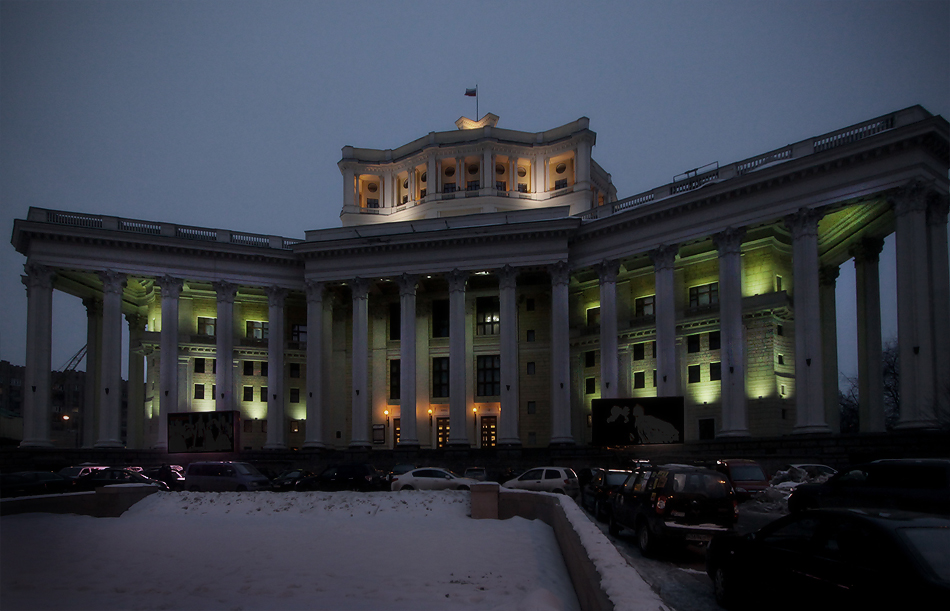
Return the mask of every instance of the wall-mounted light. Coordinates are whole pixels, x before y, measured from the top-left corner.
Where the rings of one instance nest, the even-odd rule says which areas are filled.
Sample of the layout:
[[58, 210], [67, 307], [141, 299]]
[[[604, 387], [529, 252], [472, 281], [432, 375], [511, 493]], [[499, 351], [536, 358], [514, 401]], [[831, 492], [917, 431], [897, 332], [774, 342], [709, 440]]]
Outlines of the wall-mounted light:
[[384, 410], [384, 413], [387, 427], [389, 424], [389, 412], [388, 410]]
[[428, 410], [429, 423], [430, 427], [432, 426], [433, 422], [433, 414], [431, 409]]

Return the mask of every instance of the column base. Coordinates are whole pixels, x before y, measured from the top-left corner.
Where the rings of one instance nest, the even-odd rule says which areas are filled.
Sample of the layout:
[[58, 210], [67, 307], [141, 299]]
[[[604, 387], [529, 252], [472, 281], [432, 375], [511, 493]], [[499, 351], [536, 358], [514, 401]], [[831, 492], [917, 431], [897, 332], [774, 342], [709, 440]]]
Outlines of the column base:
[[913, 420], [904, 422], [900, 422], [893, 428], [896, 430], [908, 430], [931, 429], [935, 429], [940, 428], [940, 424], [938, 420], [934, 419], [923, 419], [921, 420]]
[[421, 446], [419, 440], [408, 440], [406, 441], [401, 441], [395, 445], [394, 450], [419, 450]]
[[21, 448], [53, 448], [54, 446], [50, 441], [40, 440], [23, 440], [18, 447]]
[[724, 437], [728, 438], [741, 437], [748, 437], [750, 434], [748, 429], [733, 429], [731, 430], [723, 430], [719, 432], [716, 436], [718, 438]]
[[265, 444], [262, 449], [265, 450], [286, 450], [287, 448], [286, 444], [275, 443], [273, 444]]
[[317, 449], [325, 449], [328, 447], [325, 443], [317, 441], [306, 441], [300, 448], [306, 450]]
[[496, 442], [496, 447], [504, 448], [508, 449], [521, 448], [522, 444], [520, 440], [515, 438], [507, 439], [500, 440]]
[[832, 431], [830, 427], [824, 423], [820, 425], [807, 425], [797, 426], [792, 429], [792, 434], [830, 434]]
[[559, 438], [555, 438], [550, 441], [549, 447], [572, 447], [576, 445], [574, 438], [561, 437]]
[[97, 449], [104, 448], [125, 448], [121, 441], [113, 440], [106, 440], [104, 441], [96, 442], [93, 447]]
[[373, 447], [371, 443], [367, 441], [352, 441], [348, 446], [349, 449], [368, 449]]

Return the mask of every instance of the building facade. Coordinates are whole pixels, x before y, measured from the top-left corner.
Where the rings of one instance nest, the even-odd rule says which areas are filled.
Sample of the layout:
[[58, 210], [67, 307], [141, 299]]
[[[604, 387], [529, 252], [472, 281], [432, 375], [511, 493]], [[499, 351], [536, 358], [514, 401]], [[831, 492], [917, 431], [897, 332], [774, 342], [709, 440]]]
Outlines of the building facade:
[[[53, 289], [82, 298], [88, 313], [87, 360], [97, 383], [86, 385], [80, 444], [90, 447], [166, 448], [169, 412], [231, 410], [240, 412], [242, 449], [542, 446], [589, 445], [593, 398], [684, 396], [686, 440], [838, 431], [834, 285], [840, 266], [853, 259], [857, 275], [861, 431], [883, 431], [878, 256], [885, 236], [896, 233], [902, 389], [901, 428], [931, 428], [950, 421], [950, 269], [947, 252], [949, 124], [918, 106], [726, 165], [697, 170], [650, 191], [618, 200], [610, 176], [590, 156], [596, 139], [585, 118], [543, 133], [497, 129], [497, 117], [459, 121], [455, 131], [435, 132], [395, 150], [343, 148], [342, 227], [309, 231], [300, 239], [34, 208], [15, 224], [12, 243], [27, 258], [24, 279], [29, 300], [22, 447], [53, 446], [51, 433], [50, 326]], [[121, 407], [121, 324], [129, 327], [128, 409]]]

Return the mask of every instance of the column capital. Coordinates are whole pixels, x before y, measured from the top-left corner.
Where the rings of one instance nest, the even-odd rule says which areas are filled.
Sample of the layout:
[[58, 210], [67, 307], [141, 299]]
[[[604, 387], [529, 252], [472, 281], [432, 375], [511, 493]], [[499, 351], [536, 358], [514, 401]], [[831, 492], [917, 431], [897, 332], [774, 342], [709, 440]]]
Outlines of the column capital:
[[287, 289], [274, 285], [263, 288], [268, 298], [268, 305], [271, 307], [283, 307], [287, 293]]
[[881, 238], [866, 237], [851, 246], [848, 251], [850, 255], [854, 257], [856, 264], [863, 263], [874, 263], [878, 262], [880, 253], [881, 253], [884, 245], [884, 240]]
[[816, 209], [806, 208], [801, 208], [796, 212], [785, 217], [785, 225], [790, 230], [793, 240], [797, 240], [809, 236], [813, 236], [817, 237], [818, 227], [818, 221], [822, 218], [823, 213]]
[[126, 275], [111, 269], [110, 269], [97, 272], [98, 277], [103, 281], [103, 294], [117, 294], [121, 295], [126, 283]]
[[618, 275], [620, 266], [619, 261], [605, 259], [595, 266], [599, 276], [600, 283], [615, 283]]
[[557, 261], [557, 262], [549, 266], [549, 272], [551, 276], [552, 286], [568, 285], [570, 281], [570, 269], [566, 261]]
[[88, 317], [93, 317], [102, 313], [102, 300], [95, 297], [87, 297], [82, 300], [83, 305], [86, 307]]
[[405, 273], [396, 278], [396, 283], [399, 289], [400, 297], [415, 296], [417, 290], [418, 276], [411, 274]]
[[460, 292], [464, 292], [469, 273], [455, 268], [447, 276], [449, 287], [449, 293]]
[[143, 315], [136, 313], [127, 313], [125, 316], [127, 322], [128, 322], [130, 330], [144, 330], [147, 323], [147, 317]]
[[517, 285], [517, 278], [519, 274], [519, 270], [507, 264], [497, 272], [499, 280], [499, 288], [502, 290], [514, 290]]
[[720, 257], [732, 254], [735, 255], [741, 254], [741, 245], [747, 230], [743, 227], [738, 228], [728, 227], [726, 229], [713, 235], [713, 241], [718, 251]]
[[55, 273], [53, 269], [44, 265], [31, 262], [27, 262], [24, 266], [24, 270], [27, 275], [21, 277], [24, 284], [28, 288], [37, 287], [51, 289]]
[[915, 180], [896, 190], [889, 200], [894, 209], [896, 215], [901, 216], [915, 212], [925, 212], [933, 191], [930, 186], [918, 180]]
[[324, 297], [325, 282], [312, 280], [305, 280], [305, 288], [306, 300], [308, 303], [315, 302], [322, 302]]
[[212, 283], [212, 286], [216, 292], [216, 298], [219, 303], [233, 303], [238, 289], [238, 285], [225, 281], [217, 281]]
[[673, 269], [678, 252], [679, 246], [674, 244], [672, 245], [660, 245], [649, 253], [655, 267], [656, 271], [667, 269]]
[[369, 282], [366, 278], [356, 277], [349, 282], [352, 294], [352, 299], [355, 300], [368, 298]]
[[934, 192], [931, 195], [927, 209], [927, 224], [931, 226], [939, 226], [947, 224], [948, 213], [950, 213], [950, 197], [946, 194], [941, 194]]
[[839, 266], [833, 265], [819, 267], [819, 285], [821, 286], [834, 287], [840, 272]]
[[156, 279], [155, 282], [161, 289], [161, 296], [164, 298], [178, 298], [182, 291], [184, 282], [183, 279], [177, 278], [166, 274]]

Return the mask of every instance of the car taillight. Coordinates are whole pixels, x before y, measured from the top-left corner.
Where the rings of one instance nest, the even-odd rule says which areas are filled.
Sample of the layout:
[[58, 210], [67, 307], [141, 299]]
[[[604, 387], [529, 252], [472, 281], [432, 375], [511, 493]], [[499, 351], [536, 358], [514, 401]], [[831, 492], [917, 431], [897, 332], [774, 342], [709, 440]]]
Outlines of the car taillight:
[[667, 496], [659, 496], [657, 500], [656, 507], [656, 513], [662, 515], [665, 511], [667, 500]]
[[371, 482], [372, 482], [373, 478], [371, 475], [365, 475], [364, 477], [366, 481]]

